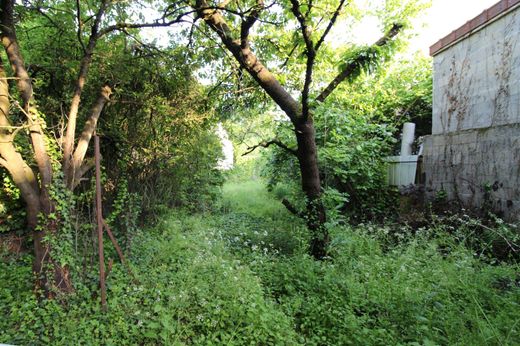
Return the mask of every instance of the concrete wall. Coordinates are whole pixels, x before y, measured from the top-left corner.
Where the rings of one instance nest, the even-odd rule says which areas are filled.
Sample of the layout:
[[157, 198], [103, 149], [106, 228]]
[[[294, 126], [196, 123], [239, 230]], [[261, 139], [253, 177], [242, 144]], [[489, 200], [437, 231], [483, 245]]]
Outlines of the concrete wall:
[[459, 200], [469, 207], [479, 207], [483, 204], [485, 186], [490, 187], [492, 201], [497, 211], [502, 211], [507, 219], [519, 219], [520, 214], [520, 9], [518, 7], [480, 30], [434, 56], [434, 71], [432, 136], [426, 137], [424, 149], [425, 190], [431, 198], [439, 189], [447, 192], [449, 198]]

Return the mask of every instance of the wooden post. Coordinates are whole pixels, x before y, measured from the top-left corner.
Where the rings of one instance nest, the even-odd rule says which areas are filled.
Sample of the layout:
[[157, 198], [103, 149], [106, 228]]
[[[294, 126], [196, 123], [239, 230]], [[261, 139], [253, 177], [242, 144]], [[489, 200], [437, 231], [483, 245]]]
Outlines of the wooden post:
[[94, 135], [95, 153], [96, 184], [96, 213], [97, 219], [98, 241], [99, 263], [99, 275], [101, 295], [101, 303], [103, 310], [106, 310], [106, 296], [105, 273], [104, 253], [103, 238], [103, 224], [102, 209], [101, 186], [101, 179], [100, 156], [100, 147], [99, 138], [97, 134]]

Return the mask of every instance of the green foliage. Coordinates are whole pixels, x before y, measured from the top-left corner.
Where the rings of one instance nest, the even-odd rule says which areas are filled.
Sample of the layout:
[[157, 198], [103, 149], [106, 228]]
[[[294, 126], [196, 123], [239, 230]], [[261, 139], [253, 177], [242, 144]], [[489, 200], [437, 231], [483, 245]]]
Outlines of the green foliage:
[[362, 46], [358, 47], [354, 47], [346, 50], [345, 54], [341, 58], [341, 62], [338, 66], [338, 72], [340, 72], [348, 66], [352, 66], [352, 71], [348, 76], [348, 82], [353, 82], [363, 73], [373, 73], [390, 55], [391, 47], [385, 46], [384, 48], [371, 46]]
[[[114, 227], [133, 232], [141, 211], [152, 215], [159, 206], [169, 207], [182, 205], [197, 209], [207, 209], [218, 196], [223, 177], [215, 168], [221, 153], [221, 145], [215, 133], [215, 125], [218, 119], [208, 104], [204, 88], [194, 79], [191, 67], [184, 62], [185, 50], [174, 45], [162, 51], [143, 43], [138, 31], [130, 30], [125, 33], [114, 32], [101, 38], [98, 42], [83, 93], [76, 132], [79, 134], [102, 85], [108, 82], [114, 91], [109, 104], [105, 107], [98, 123], [97, 133], [101, 135], [102, 163], [105, 169], [104, 190], [105, 206], [109, 208], [114, 200], [113, 220], [118, 219]], [[34, 84], [34, 90], [39, 110], [45, 121], [48, 151], [55, 170], [59, 172], [62, 152], [56, 139], [62, 135], [64, 116], [70, 106], [70, 99], [79, 70], [83, 49], [78, 40], [78, 35], [85, 43], [90, 33], [89, 26], [92, 21], [85, 16], [100, 5], [95, 1], [83, 1], [79, 3], [85, 21], [82, 32], [77, 32], [76, 3], [61, 1], [38, 2], [38, 10], [24, 6], [16, 6], [20, 21], [17, 30], [25, 61]], [[17, 190], [6, 180], [0, 196], [0, 214], [6, 221], [0, 223], [0, 231], [23, 229], [23, 213]], [[77, 224], [87, 223], [93, 196], [90, 172], [76, 191], [79, 201], [73, 214]], [[113, 2], [107, 9], [107, 20], [133, 20], [142, 4], [134, 1], [131, 7], [123, 2]], [[30, 167], [35, 166], [26, 132], [19, 132], [15, 144]], [[12, 107], [11, 117], [14, 125], [20, 125], [24, 118], [16, 107]], [[93, 154], [90, 148], [86, 159], [92, 158]], [[1, 178], [7, 173], [0, 167]], [[14, 85], [11, 89], [16, 97]]]
[[[342, 111], [331, 106], [325, 106], [317, 109], [315, 113], [315, 120], [317, 135], [319, 165], [325, 194], [325, 202], [330, 213], [331, 220], [339, 221], [343, 216], [362, 218], [370, 218], [379, 217], [391, 214], [395, 205], [395, 192], [390, 188], [386, 186], [386, 166], [384, 162], [384, 157], [390, 154], [395, 141], [393, 137], [392, 127], [368, 122], [365, 117]], [[299, 178], [296, 158], [277, 149], [272, 155], [265, 172], [270, 179], [270, 186], [291, 180], [297, 182]]]
[[[324, 177], [324, 186], [334, 189], [342, 194], [345, 203], [340, 204], [345, 210], [347, 214], [370, 218], [392, 212], [392, 207], [395, 203], [395, 198], [392, 198], [392, 190], [386, 186], [386, 166], [383, 159], [391, 152], [392, 145], [396, 142], [392, 136], [392, 127], [366, 122], [366, 118], [342, 113], [338, 110], [329, 107], [320, 109], [322, 113], [318, 114], [320, 121], [317, 126], [319, 132], [324, 134], [317, 138], [318, 143], [322, 143], [319, 153], [320, 166]], [[332, 126], [327, 123], [334, 121]]]
[[[484, 261], [494, 264], [502, 262], [514, 262], [520, 260], [520, 233], [517, 225], [505, 223], [504, 221], [494, 216], [489, 217], [485, 219], [478, 219], [465, 214], [454, 214], [456, 215], [434, 216], [432, 219], [432, 229], [435, 229], [435, 236], [447, 234], [458, 243], [473, 251], [475, 256]], [[451, 247], [446, 245], [448, 249]]]
[[39, 223], [35, 230], [38, 232], [47, 229], [49, 231], [43, 241], [50, 246], [51, 258], [58, 263], [62, 267], [69, 266], [73, 266], [77, 263], [73, 245], [74, 241], [74, 234], [72, 218], [72, 214], [75, 204], [74, 196], [71, 191], [67, 189], [63, 181], [63, 174], [60, 172], [55, 172], [53, 181], [49, 189], [49, 198], [52, 200], [54, 208], [50, 214], [45, 215], [41, 212]]
[[[221, 173], [216, 168], [218, 160], [222, 155], [221, 143], [216, 133], [216, 123], [218, 119], [208, 107], [204, 89], [193, 79], [189, 67], [179, 63], [183, 58], [183, 51], [175, 48], [162, 55], [156, 54], [157, 64], [151, 67], [149, 63], [149, 56], [143, 56], [122, 47], [118, 59], [119, 63], [108, 67], [111, 73], [116, 73], [118, 86], [114, 98], [120, 101], [107, 110], [106, 119], [103, 126], [107, 140], [112, 146], [103, 147], [104, 155], [118, 158], [116, 165], [108, 165], [109, 179], [119, 185], [124, 186], [125, 178], [128, 182], [128, 192], [139, 194], [141, 202], [141, 208], [146, 214], [153, 213], [162, 206], [170, 207], [180, 205], [199, 210], [207, 210], [218, 195], [222, 179]], [[120, 44], [129, 40], [122, 36]], [[137, 82], [136, 75], [143, 76]], [[109, 72], [101, 70], [101, 74]]]
[[[224, 216], [222, 230], [231, 237], [239, 231], [240, 241], [230, 243], [234, 252], [248, 261], [252, 269], [260, 278], [270, 296], [278, 302], [278, 307], [288, 316], [292, 317], [301, 343], [308, 345], [320, 345], [439, 344], [516, 344], [519, 339], [517, 302], [520, 292], [518, 285], [518, 264], [494, 266], [484, 263], [455, 238], [435, 226], [416, 235], [405, 229], [401, 238], [389, 237], [389, 233], [397, 230], [381, 226], [361, 225], [356, 229], [341, 227], [332, 227], [332, 257], [329, 261], [317, 262], [307, 256], [304, 248], [295, 247], [292, 254], [280, 256], [263, 250], [259, 245], [274, 234], [280, 233], [279, 228], [269, 222], [270, 216], [275, 220], [283, 219], [273, 207], [263, 208], [259, 206], [266, 203], [258, 183], [252, 199], [252, 183], [245, 183], [240, 187], [236, 185], [226, 190], [233, 194], [228, 196], [236, 202], [235, 211], [249, 203], [250, 210], [264, 211], [263, 219], [245, 215], [233, 222], [236, 216]], [[301, 238], [305, 233], [292, 232], [294, 238]], [[237, 197], [240, 188], [244, 188], [242, 197]], [[450, 251], [445, 250], [449, 242]], [[266, 230], [267, 236], [259, 230]], [[430, 234], [438, 234], [433, 239]]]
[[360, 117], [365, 117], [370, 121], [393, 126], [397, 131], [405, 121], [414, 121], [417, 125], [417, 136], [429, 134], [431, 130], [432, 76], [431, 59], [418, 54], [407, 58], [400, 58], [381, 66], [373, 73], [368, 73], [364, 69], [358, 78], [350, 83], [341, 84], [336, 92], [327, 103], [337, 108], [343, 108], [351, 114]]
[[[422, 58], [415, 61], [403, 60], [382, 66], [372, 73], [362, 69], [357, 77], [348, 84], [341, 85], [328, 101], [316, 107], [313, 114], [316, 131], [319, 164], [324, 192], [324, 201], [327, 207], [332, 224], [344, 221], [346, 217], [352, 220], [380, 219], [394, 214], [397, 194], [395, 190], [387, 186], [386, 181], [387, 170], [384, 158], [394, 153], [400, 128], [405, 121], [413, 121], [417, 123], [418, 135], [429, 133], [431, 121], [431, 81], [430, 60]], [[286, 152], [277, 148], [270, 151], [263, 174], [268, 178], [270, 188], [282, 182], [286, 186], [294, 186], [292, 194], [298, 194], [299, 171], [297, 159]], [[277, 137], [290, 146], [294, 146], [290, 124], [278, 121]], [[360, 51], [355, 49], [351, 56], [356, 56]]]
[[0, 179], [2, 179], [2, 184], [0, 187], [0, 233], [15, 231], [21, 232], [23, 230], [25, 223], [25, 210], [20, 196], [20, 192], [16, 187], [9, 176], [4, 172], [0, 171]]
[[108, 280], [108, 313], [104, 314], [100, 309], [97, 299], [92, 300], [91, 295], [98, 290], [94, 279], [76, 286], [76, 293], [69, 297], [66, 306], [53, 301], [36, 302], [29, 285], [22, 287], [2, 284], [13, 281], [21, 283], [30, 282], [30, 269], [28, 261], [6, 263], [0, 261], [2, 283], [0, 301], [9, 317], [0, 319], [0, 342], [31, 344], [43, 341], [66, 345], [71, 343], [90, 344], [96, 343], [124, 345], [137, 344], [195, 344], [200, 345], [233, 344], [237, 345], [252, 344], [294, 344], [295, 334], [291, 330], [290, 320], [277, 310], [272, 302], [264, 297], [261, 285], [248, 268], [228, 255], [218, 239], [218, 229], [214, 227], [208, 230], [203, 216], [193, 217], [178, 214], [160, 222], [156, 229], [137, 235], [135, 253], [139, 255], [131, 259], [137, 272], [139, 284], [132, 283], [123, 268], [115, 267]]

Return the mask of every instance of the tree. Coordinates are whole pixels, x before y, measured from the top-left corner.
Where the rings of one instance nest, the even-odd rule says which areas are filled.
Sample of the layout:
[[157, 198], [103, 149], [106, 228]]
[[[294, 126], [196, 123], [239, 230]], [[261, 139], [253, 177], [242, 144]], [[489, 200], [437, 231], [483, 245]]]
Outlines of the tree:
[[[418, 54], [411, 57], [400, 55], [384, 65], [379, 64], [376, 71], [364, 71], [348, 83], [343, 83], [338, 89], [326, 102], [315, 109], [314, 113], [320, 170], [324, 195], [323, 199], [331, 222], [348, 218], [349, 222], [354, 222], [395, 217], [396, 191], [386, 183], [387, 167], [384, 158], [394, 154], [398, 147], [397, 143], [403, 123], [409, 121], [416, 123], [416, 132], [418, 136], [428, 134], [431, 128], [431, 59]], [[294, 173], [295, 160], [283, 150], [275, 148], [268, 153], [269, 163], [264, 170], [271, 188], [280, 183], [286, 186], [288, 181], [296, 182]], [[275, 137], [289, 144], [293, 133], [286, 122], [278, 122]]]
[[[396, 35], [402, 30], [404, 23], [396, 21], [387, 23], [387, 33], [373, 45], [359, 52], [343, 64], [338, 75], [312, 100], [313, 93], [313, 79], [318, 57], [325, 45], [326, 39], [347, 5], [345, 0], [333, 2], [327, 1], [318, 6], [311, 0], [303, 4], [299, 0], [279, 1], [266, 5], [263, 0], [234, 2], [226, 1], [220, 3], [203, 0], [188, 2], [197, 12], [198, 18], [202, 19], [213, 32], [217, 34], [225, 48], [239, 64], [240, 68], [247, 72], [291, 120], [298, 148], [294, 149], [276, 139], [264, 142], [252, 148], [275, 145], [297, 157], [301, 176], [301, 186], [306, 198], [306, 210], [304, 216], [311, 235], [310, 253], [318, 260], [326, 256], [329, 237], [325, 224], [326, 220], [326, 212], [321, 199], [322, 188], [318, 165], [313, 110], [318, 102], [322, 102], [344, 81], [377, 58], [377, 52], [380, 48], [391, 44]], [[260, 22], [266, 25], [277, 21], [285, 24], [285, 30], [295, 27], [298, 33], [293, 49], [286, 53], [285, 65], [302, 45], [304, 58], [303, 79], [299, 101], [293, 97], [294, 90], [283, 86], [280, 80], [254, 52], [254, 47], [261, 46], [262, 42], [252, 41], [251, 34], [254, 24]], [[296, 212], [289, 202], [284, 202], [290, 211]], [[408, 8], [414, 4], [406, 2]], [[389, 1], [390, 5], [395, 7], [395, 3]]]
[[[63, 182], [66, 189], [72, 192], [85, 175], [93, 166], [93, 160], [86, 157], [91, 138], [95, 131], [98, 120], [112, 93], [112, 88], [104, 81], [94, 81], [100, 89], [99, 95], [93, 104], [80, 135], [76, 134], [78, 117], [82, 96], [89, 71], [98, 42], [116, 31], [124, 31], [145, 27], [168, 26], [175, 22], [180, 21], [185, 14], [177, 16], [174, 10], [167, 13], [174, 19], [166, 21], [164, 16], [149, 23], [127, 23], [124, 9], [126, 5], [117, 1], [103, 0], [98, 2], [36, 1], [17, 6], [15, 0], [4, 0], [0, 6], [0, 37], [12, 70], [12, 76], [8, 77], [6, 69], [0, 60], [0, 165], [5, 168], [20, 191], [26, 206], [27, 228], [33, 234], [35, 258], [33, 268], [37, 276], [37, 286], [43, 288], [47, 296], [53, 296], [56, 291], [70, 292], [73, 288], [67, 265], [53, 257], [52, 237], [59, 241], [60, 216], [51, 192], [52, 187], [60, 170], [63, 174]], [[40, 112], [38, 103], [34, 94], [31, 76], [28, 71], [16, 33], [15, 10], [21, 13], [36, 12], [41, 20], [54, 27], [58, 32], [75, 30], [80, 48], [79, 70], [75, 79], [67, 119], [67, 126], [63, 137], [55, 139], [46, 130], [46, 117]], [[61, 27], [52, 17], [52, 11], [72, 15], [72, 27]], [[16, 145], [17, 135], [28, 129], [30, 140], [30, 149], [23, 151]], [[14, 126], [12, 122], [18, 114], [13, 113], [20, 113], [25, 120]], [[10, 91], [9, 80], [16, 80], [17, 92]], [[113, 24], [106, 24], [110, 11], [114, 11], [108, 22]], [[33, 160], [36, 164], [36, 171], [31, 168]]]
[[[72, 287], [67, 267], [52, 262], [50, 255], [51, 248], [43, 240], [49, 234], [56, 233], [56, 223], [48, 218], [54, 211], [54, 204], [50, 196], [50, 190], [53, 177], [52, 161], [49, 154], [48, 139], [44, 132], [43, 119], [36, 106], [30, 77], [25, 66], [16, 35], [14, 19], [14, 1], [1, 1], [1, 32], [0, 36], [14, 75], [22, 103], [19, 107], [26, 119], [26, 124], [18, 128], [12, 126], [10, 120], [11, 106], [9, 86], [6, 71], [2, 61], [0, 65], [0, 122], [1, 126], [0, 133], [0, 164], [7, 169], [16, 185], [20, 190], [22, 198], [26, 204], [27, 222], [28, 229], [34, 232], [34, 243], [35, 257], [33, 269], [39, 275], [39, 285], [44, 287], [49, 292], [48, 282], [52, 281], [60, 291], [70, 291]], [[14, 141], [19, 129], [28, 127], [32, 148], [32, 155], [37, 164], [39, 178], [15, 147]], [[42, 231], [36, 231], [39, 222], [38, 218], [40, 213], [46, 216], [49, 222], [43, 226]], [[48, 278], [47, 265], [51, 267], [51, 278]], [[18, 106], [16, 100], [14, 104]]]

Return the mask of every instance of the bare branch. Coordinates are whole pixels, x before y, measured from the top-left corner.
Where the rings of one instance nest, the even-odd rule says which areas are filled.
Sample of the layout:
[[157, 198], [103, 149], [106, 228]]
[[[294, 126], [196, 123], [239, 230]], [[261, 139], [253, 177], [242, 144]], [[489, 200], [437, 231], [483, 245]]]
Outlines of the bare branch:
[[[341, 83], [346, 79], [353, 73], [362, 65], [370, 59], [367, 55], [361, 54], [356, 57], [347, 65], [343, 69], [336, 77], [321, 93], [316, 99], [319, 102], [323, 102], [337, 87]], [[404, 25], [398, 24], [394, 24], [392, 28], [382, 37], [374, 44], [374, 47], [382, 47], [388, 43], [400, 32]]]
[[290, 148], [285, 144], [279, 140], [278, 139], [274, 139], [269, 141], [264, 141], [256, 145], [247, 148], [248, 150], [241, 156], [245, 156], [249, 154], [259, 147], [262, 147], [267, 148], [272, 145], [275, 145], [294, 155], [297, 155], [297, 150], [295, 149]]
[[347, 0], [341, 0], [338, 6], [330, 20], [328, 25], [322, 35], [318, 41], [315, 46], [315, 49], [317, 52], [323, 43], [326, 37], [332, 28], [336, 21], [340, 13], [342, 8]]

